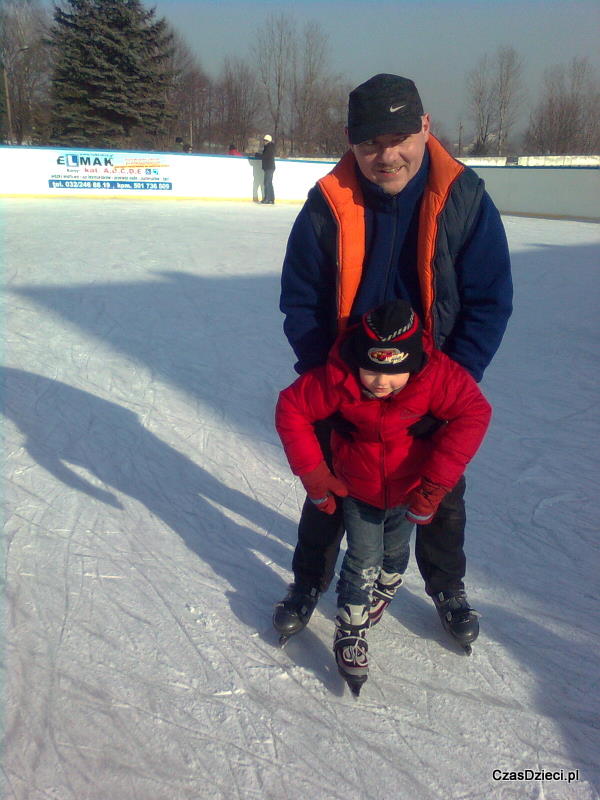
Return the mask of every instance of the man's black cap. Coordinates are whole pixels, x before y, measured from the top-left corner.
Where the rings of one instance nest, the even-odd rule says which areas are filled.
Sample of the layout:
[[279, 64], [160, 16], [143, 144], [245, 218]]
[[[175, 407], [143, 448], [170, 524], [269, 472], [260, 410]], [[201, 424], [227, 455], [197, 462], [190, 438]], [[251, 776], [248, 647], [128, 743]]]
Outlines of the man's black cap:
[[372, 139], [377, 136], [391, 133], [408, 134], [419, 132], [422, 127], [423, 108], [417, 88], [412, 80], [392, 74], [378, 74], [354, 89], [349, 95], [348, 114], [348, 132], [350, 143], [355, 144]]

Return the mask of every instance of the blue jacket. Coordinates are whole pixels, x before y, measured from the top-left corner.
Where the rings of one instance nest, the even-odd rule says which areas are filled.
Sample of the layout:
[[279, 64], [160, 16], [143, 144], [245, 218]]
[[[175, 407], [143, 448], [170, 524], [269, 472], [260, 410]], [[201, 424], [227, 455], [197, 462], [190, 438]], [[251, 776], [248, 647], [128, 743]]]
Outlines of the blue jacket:
[[[512, 285], [507, 241], [499, 213], [474, 172], [455, 161], [436, 140], [430, 139], [421, 168], [400, 194], [390, 196], [364, 178], [350, 152], [331, 173], [309, 192], [308, 198], [291, 231], [283, 267], [280, 309], [285, 313], [284, 331], [298, 359], [296, 370], [300, 373], [324, 363], [340, 327], [339, 286], [342, 267], [337, 261], [341, 234], [325, 184], [346, 161], [343, 184], [352, 183], [352, 202], [364, 208], [363, 261], [359, 285], [354, 295], [347, 322], [354, 323], [364, 312], [398, 296], [409, 300], [432, 334], [436, 345], [479, 380], [500, 344], [512, 307]], [[434, 215], [428, 213], [429, 197], [439, 191], [439, 174], [449, 167], [454, 175]], [[434, 237], [429, 274], [424, 277], [422, 240]]]

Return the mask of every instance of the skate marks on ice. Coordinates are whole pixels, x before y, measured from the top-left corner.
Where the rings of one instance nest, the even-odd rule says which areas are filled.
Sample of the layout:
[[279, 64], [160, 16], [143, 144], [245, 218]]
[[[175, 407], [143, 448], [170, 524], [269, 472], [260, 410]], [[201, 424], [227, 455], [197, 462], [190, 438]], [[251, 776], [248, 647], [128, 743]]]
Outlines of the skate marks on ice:
[[[232, 586], [245, 587], [239, 567], [242, 562], [255, 582], [275, 581], [272, 591], [277, 592], [277, 577], [268, 564], [287, 567], [290, 547], [275, 531], [291, 538], [295, 529], [287, 517], [238, 490], [226, 485], [143, 426], [135, 413], [124, 407], [58, 381], [17, 369], [0, 368], [0, 379], [3, 385], [4, 413], [22, 434], [22, 446], [31, 459], [60, 484], [118, 510], [123, 510], [123, 498], [127, 496], [147, 509], [150, 514], [179, 535], [188, 548], [210, 564]], [[238, 520], [247, 520], [259, 533], [241, 526], [218, 509], [225, 509]]]
[[[272, 274], [236, 282], [218, 276], [164, 277], [167, 265], [195, 271], [198, 255], [208, 252], [215, 265], [231, 261], [222, 244], [231, 233], [232, 218], [220, 207], [199, 234], [205, 210], [162, 206], [155, 214], [160, 236], [149, 248], [131, 230], [150, 231], [151, 205], [134, 215], [129, 204], [101, 204], [102, 214], [113, 219], [112, 254], [105, 249], [106, 225], [79, 229], [89, 255], [65, 259], [62, 239], [56, 236], [60, 259], [46, 260], [53, 247], [48, 234], [32, 260], [31, 213], [20, 239], [19, 293], [12, 304], [11, 363], [30, 373], [46, 373], [47, 403], [36, 396], [35, 376], [23, 380], [51, 424], [32, 423], [17, 407], [8, 452], [11, 465], [8, 572], [11, 591], [10, 696], [5, 767], [14, 800], [104, 800], [108, 797], [150, 800], [282, 800], [377, 798], [395, 786], [414, 799], [538, 800], [595, 800], [598, 743], [595, 652], [597, 628], [590, 615], [595, 538], [575, 519], [593, 467], [587, 396], [593, 375], [585, 326], [593, 296], [586, 249], [568, 242], [581, 228], [536, 222], [535, 242], [551, 238], [556, 248], [526, 247], [518, 264], [516, 324], [486, 381], [495, 407], [497, 432], [478, 461], [470, 484], [469, 595], [482, 616], [482, 633], [469, 660], [453, 650], [411, 564], [408, 605], [401, 600], [372, 637], [371, 676], [357, 704], [330, 668], [334, 596], [329, 592], [308, 630], [282, 652], [253, 632], [269, 630], [272, 607], [288, 581], [297, 510], [285, 464], [274, 458], [270, 411], [277, 386], [286, 383], [292, 357], [280, 333], [276, 273], [289, 224], [273, 232], [273, 248], [261, 227], [256, 273], [264, 271], [263, 256], [276, 266]], [[278, 376], [265, 386], [248, 369], [242, 390], [225, 398], [212, 372], [216, 345], [230, 359], [245, 337], [244, 364], [256, 358]], [[69, 403], [89, 407], [123, 433], [102, 450], [91, 414], [72, 421], [70, 442], [52, 438], [70, 416], [52, 411], [52, 376], [64, 384]], [[492, 768], [582, 768], [579, 785], [497, 784], [490, 778]], [[571, 363], [543, 358], [564, 308], [577, 309], [561, 331], [569, 342]], [[69, 391], [68, 385], [138, 413], [133, 421]], [[53, 228], [67, 230], [74, 210], [91, 206], [53, 203]], [[535, 533], [516, 513], [522, 502], [534, 511]], [[36, 451], [47, 435], [63, 459]], [[513, 231], [525, 241], [531, 221], [518, 220]], [[257, 227], [251, 212], [239, 211], [239, 226]], [[555, 384], [564, 386], [558, 405], [548, 404]], [[565, 277], [568, 287], [558, 283], [560, 263], [572, 265]], [[269, 351], [261, 337], [272, 333], [278, 343]], [[182, 236], [182, 213], [195, 234]], [[51, 472], [23, 448], [26, 441]], [[241, 463], [246, 479], [242, 485], [234, 461]], [[563, 546], [544, 548], [554, 535]], [[89, 453], [82, 443], [91, 430]]]
[[[225, 585], [252, 600], [251, 585], [258, 585], [275, 598], [285, 587], [267, 563], [287, 566], [290, 546], [265, 535], [265, 526], [285, 532], [291, 523], [255, 500], [222, 484], [142, 426], [134, 412], [59, 382], [18, 369], [2, 370], [4, 411], [22, 435], [11, 439], [9, 463], [17, 463], [9, 485], [7, 515], [10, 623], [8, 633], [9, 697], [6, 770], [15, 784], [15, 798], [56, 769], [62, 797], [106, 796], [107, 787], [97, 793], [82, 781], [85, 774], [97, 774], [100, 762], [110, 765], [115, 788], [111, 796], [123, 796], [125, 775], [131, 770], [131, 796], [153, 796], [147, 782], [165, 781], [161, 796], [186, 797], [185, 783], [193, 784], [194, 769], [210, 772], [210, 743], [227, 754], [228, 746], [209, 717], [192, 709], [226, 685], [245, 686], [247, 677], [230, 660], [232, 645], [247, 653], [247, 642], [223, 639], [215, 633], [228, 615]], [[176, 753], [161, 740], [160, 728], [180, 730], [189, 741], [181, 758], [190, 765], [180, 784], [170, 779], [182, 769]], [[260, 531], [236, 524], [216, 510], [217, 501]], [[231, 731], [231, 748], [235, 753], [254, 727]], [[229, 797], [226, 768], [215, 783], [215, 796]], [[157, 768], [156, 755], [165, 746], [164, 768]], [[144, 717], [155, 733], [146, 738]], [[188, 601], [202, 591], [196, 608]], [[106, 772], [100, 769], [98, 781], [106, 781]], [[180, 547], [169, 531], [181, 536]], [[206, 753], [201, 765], [195, 752]], [[243, 714], [250, 721], [255, 712]]]
[[[127, 360], [134, 371], [149, 370], [154, 377], [185, 393], [198, 408], [208, 408], [219, 425], [278, 446], [271, 413], [282, 385], [293, 378], [290, 364], [282, 368], [289, 356], [274, 309], [278, 303], [278, 280], [273, 276], [238, 276], [200, 275], [189, 272], [157, 270], [118, 284], [96, 280], [70, 285], [12, 285], [9, 291], [21, 302], [31, 303], [59, 318], [62, 324], [73, 325], [103, 349], [107, 346]], [[83, 378], [94, 382], [95, 349], [88, 349], [82, 359]], [[262, 382], [256, 379], [257, 368], [264, 375]], [[129, 386], [119, 386], [127, 397]]]
[[[7, 398], [5, 413], [22, 434], [26, 480], [19, 474], [12, 523], [8, 525], [13, 554], [24, 551], [13, 579], [14, 593], [8, 600], [15, 616], [9, 641], [11, 688], [8, 770], [18, 798], [24, 788], [55, 772], [60, 796], [81, 798], [84, 784], [90, 797], [103, 797], [112, 785], [114, 797], [125, 791], [152, 798], [152, 784], [161, 784], [161, 796], [196, 798], [193, 776], [212, 774], [214, 762], [220, 769], [205, 786], [211, 797], [246, 796], [243, 786], [260, 784], [262, 769], [276, 760], [270, 723], [274, 694], [278, 700], [294, 686], [303, 698], [298, 710], [341, 689], [330, 677], [331, 653], [318, 637], [307, 632], [308, 649], [299, 648], [290, 667], [291, 650], [277, 666], [271, 649], [258, 652], [247, 630], [264, 628], [269, 621], [272, 601], [284, 588], [264, 562], [287, 567], [291, 551], [226, 520], [215, 508], [217, 503], [265, 525], [264, 508], [225, 487], [144, 428], [132, 411], [62, 383], [17, 369], [3, 372]], [[30, 494], [42, 508], [32, 521], [35, 543], [17, 523]], [[35, 640], [49, 642], [49, 656], [29, 662]], [[203, 563], [188, 558], [167, 533], [170, 528]], [[300, 780], [314, 796], [322, 779], [315, 777]], [[222, 625], [228, 617], [227, 603], [243, 626]], [[266, 518], [275, 530], [286, 521]], [[201, 565], [206, 562], [222, 580]], [[201, 497], [217, 498], [209, 505]], [[240, 757], [249, 767], [240, 770]], [[98, 785], [88, 776], [98, 774]]]

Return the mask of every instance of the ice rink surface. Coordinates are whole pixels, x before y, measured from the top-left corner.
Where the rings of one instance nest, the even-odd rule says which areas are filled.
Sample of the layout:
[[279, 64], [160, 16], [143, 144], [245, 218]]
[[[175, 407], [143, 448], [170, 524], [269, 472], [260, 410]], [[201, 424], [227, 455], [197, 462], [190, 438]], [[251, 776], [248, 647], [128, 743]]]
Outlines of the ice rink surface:
[[468, 472], [467, 586], [472, 603], [482, 614], [480, 636], [469, 659], [447, 639], [412, 560], [404, 587], [370, 638], [371, 674], [357, 702], [337, 674], [331, 651], [335, 597], [333, 586], [322, 599], [308, 629], [280, 650], [271, 627], [271, 610], [288, 583], [303, 488], [290, 474], [271, 421], [278, 391], [293, 379], [293, 355], [282, 333], [277, 284], [287, 236], [299, 207], [227, 203], [25, 199], [1, 201], [4, 276], [5, 581], [4, 800], [458, 800], [595, 800], [600, 792], [599, 601], [599, 388], [600, 226], [589, 223], [506, 217], [514, 267], [515, 311], [503, 344], [481, 385], [495, 408], [491, 431]]

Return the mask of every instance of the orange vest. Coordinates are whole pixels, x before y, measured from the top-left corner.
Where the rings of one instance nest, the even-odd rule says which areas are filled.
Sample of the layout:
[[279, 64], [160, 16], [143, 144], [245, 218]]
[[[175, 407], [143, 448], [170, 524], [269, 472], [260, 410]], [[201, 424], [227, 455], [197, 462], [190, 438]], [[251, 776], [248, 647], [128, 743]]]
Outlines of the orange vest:
[[[337, 224], [337, 306], [338, 328], [341, 332], [345, 329], [361, 281], [366, 252], [366, 234], [364, 198], [355, 169], [356, 161], [352, 152], [348, 151], [329, 174], [317, 182]], [[417, 247], [418, 269], [424, 318], [423, 325], [427, 330], [432, 331], [432, 308], [434, 301], [433, 261], [435, 254], [438, 226], [438, 218], [445, 205], [454, 182], [465, 169], [464, 165], [455, 160], [431, 134], [427, 143], [430, 156], [429, 174], [421, 203]]]

